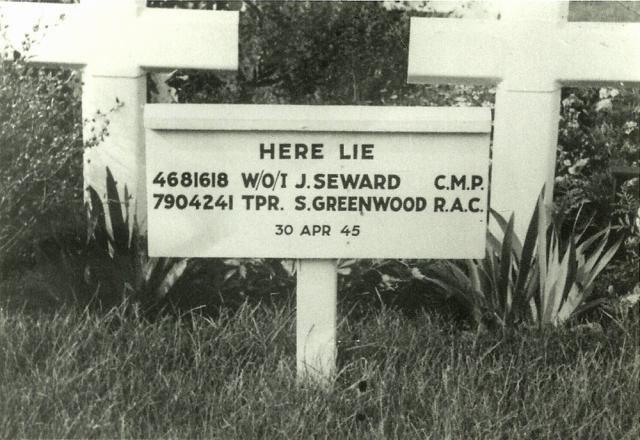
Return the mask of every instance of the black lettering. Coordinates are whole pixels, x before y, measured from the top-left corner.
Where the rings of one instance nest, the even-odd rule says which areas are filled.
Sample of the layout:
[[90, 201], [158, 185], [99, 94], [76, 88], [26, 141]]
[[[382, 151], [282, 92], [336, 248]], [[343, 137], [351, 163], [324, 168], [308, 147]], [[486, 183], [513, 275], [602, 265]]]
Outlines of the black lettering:
[[311, 159], [323, 159], [323, 144], [311, 144]]
[[373, 189], [373, 185], [370, 178], [367, 174], [363, 174], [365, 175], [358, 175], [359, 178], [360, 176], [360, 183], [359, 188], [362, 189]]
[[336, 205], [336, 198], [334, 197], [329, 197], [326, 202], [326, 210], [329, 211], [335, 211]]
[[339, 174], [328, 174], [327, 177], [327, 183], [326, 188], [331, 189], [337, 189], [339, 188], [338, 183]]
[[268, 158], [273, 159], [275, 158], [275, 146], [273, 143], [269, 144], [269, 147], [265, 147], [265, 143], [260, 143], [260, 160], [264, 159], [266, 155], [267, 155], [271, 156]]
[[474, 213], [481, 212], [481, 210], [477, 205], [480, 201], [480, 199], [478, 198], [472, 198], [469, 202], [469, 211]]
[[241, 173], [242, 178], [245, 188], [255, 188], [257, 185], [259, 177], [259, 173], [243, 173], [245, 172]]
[[387, 189], [391, 190], [396, 189], [400, 186], [400, 179], [399, 175], [391, 174], [388, 176]]
[[351, 174], [347, 174], [345, 175], [341, 175], [342, 184], [345, 189], [356, 189], [357, 187], [358, 179]]
[[295, 143], [295, 159], [306, 159], [308, 148], [306, 144], [299, 143]]
[[306, 197], [304, 196], [296, 196], [295, 199], [295, 205], [294, 209], [297, 211], [301, 211], [306, 209]]
[[383, 212], [387, 210], [389, 203], [389, 198], [387, 197], [374, 197], [373, 200], [374, 207], [376, 211], [383, 211]]
[[456, 197], [454, 201], [450, 210], [452, 212], [464, 212], [464, 210], [461, 201], [459, 200], [461, 199]]
[[362, 159], [365, 160], [370, 160], [374, 159], [373, 150], [375, 145], [371, 144], [362, 144]]
[[321, 174], [316, 174], [314, 177], [315, 185], [314, 183], [314, 188], [317, 189], [321, 189], [325, 187], [325, 175]]
[[458, 177], [452, 174], [451, 179], [451, 185], [450, 189], [455, 189], [459, 187], [461, 187], [463, 190], [466, 189], [466, 176], [462, 176]]
[[291, 144], [286, 143], [283, 143], [279, 144], [279, 158], [282, 159], [291, 159], [291, 155], [290, 151], [291, 147]]
[[474, 190], [477, 188], [481, 187], [481, 186], [483, 182], [483, 177], [479, 175], [472, 175], [471, 182], [471, 189]]
[[415, 199], [411, 198], [412, 197], [408, 197], [404, 199], [403, 206], [403, 210], [409, 212], [414, 210], [415, 206]]

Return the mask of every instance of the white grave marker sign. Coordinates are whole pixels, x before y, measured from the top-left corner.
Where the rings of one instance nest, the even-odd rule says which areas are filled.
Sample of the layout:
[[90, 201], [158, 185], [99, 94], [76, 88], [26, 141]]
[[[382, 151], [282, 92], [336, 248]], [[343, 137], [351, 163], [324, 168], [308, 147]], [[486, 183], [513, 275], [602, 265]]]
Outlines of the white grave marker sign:
[[540, 190], [545, 182], [548, 201], [553, 191], [561, 86], [617, 84], [621, 81], [628, 85], [640, 83], [640, 23], [567, 23], [568, 2], [552, 1], [502, 1], [501, 20], [412, 18], [408, 67], [409, 82], [498, 84], [495, 108], [491, 202], [492, 208], [506, 216], [515, 211], [516, 231], [523, 236]]
[[299, 372], [327, 379], [335, 365], [336, 258], [484, 258], [486, 236], [490, 111], [482, 108], [213, 105], [154, 105], [145, 108], [149, 253], [154, 256], [211, 257], [271, 257], [299, 259], [297, 299], [297, 343]]
[[486, 109], [451, 109], [383, 107], [202, 105], [159, 105], [146, 106], [147, 150], [147, 178], [150, 255], [159, 256], [210, 257], [345, 258], [480, 258], [484, 256], [490, 112]]

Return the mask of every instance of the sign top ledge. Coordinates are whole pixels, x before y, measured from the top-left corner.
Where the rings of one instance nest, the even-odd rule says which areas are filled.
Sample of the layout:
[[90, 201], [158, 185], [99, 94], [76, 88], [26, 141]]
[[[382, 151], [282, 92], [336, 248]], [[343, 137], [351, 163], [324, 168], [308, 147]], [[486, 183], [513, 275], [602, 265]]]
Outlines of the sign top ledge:
[[145, 129], [160, 130], [242, 131], [362, 132], [448, 133], [489, 133], [491, 129], [491, 113], [489, 108], [475, 107], [402, 107], [398, 106], [272, 105], [226, 104], [146, 104], [144, 112]]

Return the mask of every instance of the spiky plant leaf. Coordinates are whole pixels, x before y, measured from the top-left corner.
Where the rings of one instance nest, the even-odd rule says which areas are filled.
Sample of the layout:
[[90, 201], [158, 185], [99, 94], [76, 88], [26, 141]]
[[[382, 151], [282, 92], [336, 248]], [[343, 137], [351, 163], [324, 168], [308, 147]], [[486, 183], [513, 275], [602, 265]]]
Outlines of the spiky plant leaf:
[[500, 266], [496, 253], [489, 253], [487, 259], [487, 269], [491, 277], [492, 281], [492, 287], [491, 292], [493, 308], [496, 311], [501, 311], [503, 302], [499, 295], [500, 273]]
[[535, 263], [531, 270], [531, 275], [525, 287], [526, 297], [526, 304], [530, 307], [528, 307], [526, 316], [534, 322], [539, 322], [541, 317], [538, 311], [542, 310], [541, 303], [541, 299], [539, 294], [540, 290], [540, 285], [539, 266]]
[[101, 250], [108, 254], [109, 244], [109, 238], [106, 225], [106, 218], [101, 198], [100, 197], [93, 187], [89, 186], [87, 190], [90, 196], [89, 219], [90, 230], [88, 232], [88, 238], [93, 237], [95, 245], [96, 251]]
[[569, 247], [565, 254], [566, 263], [563, 264], [563, 268], [566, 267], [566, 278], [561, 297], [562, 297], [562, 302], [565, 302], [570, 290], [572, 286], [576, 281], [576, 275], [577, 271], [578, 263], [576, 256], [576, 247], [575, 242], [573, 236], [570, 236], [569, 243]]
[[189, 260], [187, 259], [180, 259], [178, 260], [173, 260], [168, 263], [167, 271], [161, 281], [154, 290], [154, 296], [159, 299], [164, 298], [182, 276], [187, 268]]
[[562, 324], [568, 320], [579, 306], [584, 302], [585, 296], [585, 292], [578, 283], [574, 283], [567, 295], [566, 299], [555, 315], [552, 324], [557, 325]]
[[502, 244], [500, 240], [492, 233], [488, 230], [486, 236], [487, 240], [487, 250], [488, 252], [499, 253], [502, 247]]
[[547, 288], [547, 284], [546, 280], [547, 274], [547, 253], [548, 249], [547, 244], [547, 235], [548, 225], [546, 216], [546, 212], [544, 208], [544, 187], [537, 201], [537, 211], [538, 215], [537, 228], [537, 235], [538, 239], [537, 248], [537, 257], [539, 281], [539, 291], [542, 295], [539, 295], [538, 320], [539, 323], [544, 322], [543, 316], [546, 305], [545, 298], [545, 292]]
[[[125, 210], [124, 217], [124, 225], [126, 229], [129, 241], [128, 240], [127, 246], [132, 249], [132, 240], [134, 236], [134, 231], [131, 230], [130, 217], [130, 203], [131, 197], [128, 190], [127, 186], [125, 184], [124, 189], [124, 206]], [[135, 224], [135, 213], [134, 215], [134, 226]]]
[[[593, 265], [589, 264], [587, 267], [591, 268], [590, 270], [584, 269], [580, 272], [581, 276], [579, 280], [584, 285], [589, 285], [593, 283], [598, 274], [602, 271], [615, 255], [622, 242], [621, 238], [602, 255], [600, 251], [600, 255], [596, 254], [591, 257], [591, 260], [597, 260], [597, 264]], [[604, 238], [602, 242], [607, 242]]]
[[[587, 251], [599, 240], [604, 236], [608, 236], [610, 232], [610, 227], [608, 227], [591, 236], [583, 241], [577, 246], [576, 250], [579, 255], [586, 255]], [[601, 241], [597, 247], [602, 245]]]
[[507, 224], [504, 234], [503, 244], [501, 252], [499, 275], [497, 289], [497, 294], [501, 305], [503, 320], [507, 321], [508, 310], [511, 301], [510, 294], [510, 277], [512, 266], [512, 244], [514, 241], [514, 216], [512, 213]]
[[520, 257], [518, 277], [516, 284], [516, 292], [522, 292], [528, 279], [529, 273], [535, 258], [535, 252], [538, 234], [539, 210], [539, 205], [537, 202], [529, 224]]
[[[501, 214], [494, 210], [490, 208], [490, 212], [504, 234], [506, 234], [508, 227], [509, 221], [506, 220]], [[514, 252], [519, 256], [522, 252], [522, 245], [519, 238], [515, 235], [511, 237], [512, 245]], [[510, 219], [514, 216], [512, 212]]]
[[129, 231], [128, 224], [125, 222], [122, 210], [122, 203], [117, 188], [116, 182], [109, 168], [106, 168], [107, 176], [106, 188], [107, 190], [107, 203], [112, 232], [113, 243], [118, 252], [125, 253], [129, 246]]
[[549, 255], [547, 261], [547, 273], [545, 279], [545, 289], [543, 292], [543, 301], [544, 306], [542, 324], [554, 323], [557, 312], [560, 308], [562, 300], [562, 290], [566, 282], [567, 264], [569, 260], [564, 259], [564, 266], [560, 254], [560, 250], [559, 241], [555, 230], [552, 228], [549, 244]]
[[469, 280], [471, 284], [472, 289], [478, 291], [482, 291], [482, 287], [483, 287], [481, 282], [479, 270], [477, 261], [471, 260], [465, 260], [466, 265], [469, 276]]

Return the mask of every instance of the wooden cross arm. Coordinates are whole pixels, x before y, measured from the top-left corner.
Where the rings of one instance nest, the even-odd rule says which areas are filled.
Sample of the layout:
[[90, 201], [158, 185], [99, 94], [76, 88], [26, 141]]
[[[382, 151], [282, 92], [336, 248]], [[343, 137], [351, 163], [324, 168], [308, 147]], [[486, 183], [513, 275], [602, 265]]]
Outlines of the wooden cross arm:
[[[78, 5], [20, 2], [0, 2], [1, 23], [9, 24], [5, 33], [10, 46], [20, 51], [26, 34], [32, 34], [36, 41], [29, 55], [31, 62], [78, 66], [88, 65], [94, 74], [117, 77], [139, 76], [142, 68], [170, 70], [177, 68], [193, 69], [236, 70], [238, 61], [238, 11], [218, 11], [136, 8], [126, 2], [112, 3], [105, 1], [93, 1]], [[34, 25], [39, 25], [39, 32], [33, 33]]]
[[413, 83], [437, 82], [444, 83], [462, 83], [485, 84], [498, 82], [502, 74], [501, 58], [505, 48], [501, 39], [495, 35], [496, 21], [464, 19], [431, 18], [411, 17], [408, 71], [408, 82]]
[[627, 85], [640, 85], [640, 23], [590, 23], [568, 23], [559, 28], [557, 42], [561, 50], [558, 60], [557, 73], [557, 78], [563, 85], [588, 85], [612, 84], [623, 82]]
[[522, 20], [509, 22], [482, 20], [415, 18], [411, 18], [411, 31], [408, 70], [408, 81], [413, 83], [440, 82], [472, 83], [477, 84], [496, 83], [506, 79], [511, 87], [530, 91], [555, 89], [561, 85], [640, 83], [640, 23], [568, 23], [560, 24], [538, 20]]
[[236, 70], [238, 65], [238, 12], [232, 11], [172, 10], [146, 8], [139, 17], [135, 33], [137, 44], [137, 62], [142, 67], [154, 70], [170, 67], [178, 68], [201, 69]]

